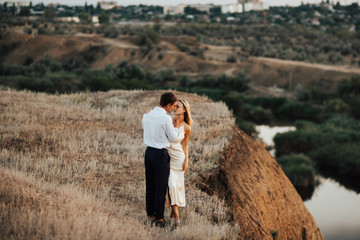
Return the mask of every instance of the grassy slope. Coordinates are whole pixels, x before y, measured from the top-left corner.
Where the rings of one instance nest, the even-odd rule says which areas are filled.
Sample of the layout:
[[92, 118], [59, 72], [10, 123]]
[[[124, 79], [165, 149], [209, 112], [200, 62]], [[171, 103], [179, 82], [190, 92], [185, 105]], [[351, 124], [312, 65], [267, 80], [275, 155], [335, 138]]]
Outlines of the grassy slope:
[[1, 91], [0, 96], [0, 209], [0, 233], [4, 238], [29, 239], [49, 238], [94, 239], [150, 239], [166, 238], [177, 239], [227, 239], [240, 238], [238, 227], [229, 223], [229, 213], [222, 200], [207, 195], [196, 188], [192, 182], [199, 173], [208, 171], [214, 168], [220, 152], [231, 137], [234, 120], [224, 104], [212, 102], [199, 96], [180, 93], [177, 94], [189, 100], [192, 108], [194, 122], [193, 131], [190, 141], [190, 170], [186, 175], [187, 199], [188, 206], [180, 211], [184, 221], [183, 227], [174, 231], [153, 229], [143, 223], [145, 216], [145, 198], [143, 156], [145, 148], [142, 142], [141, 118], [144, 111], [157, 104], [161, 91], [148, 92], [144, 91], [112, 91], [105, 93], [84, 93], [68, 95], [50, 95], [27, 92]]

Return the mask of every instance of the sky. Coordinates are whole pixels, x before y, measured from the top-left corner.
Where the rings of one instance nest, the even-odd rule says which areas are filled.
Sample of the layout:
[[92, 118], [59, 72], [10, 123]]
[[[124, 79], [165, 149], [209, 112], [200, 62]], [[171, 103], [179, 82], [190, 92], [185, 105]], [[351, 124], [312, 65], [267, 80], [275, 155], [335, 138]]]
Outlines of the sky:
[[[205, 4], [212, 3], [216, 5], [236, 3], [238, 0], [119, 0], [115, 0], [120, 6], [144, 4], [142, 5], [176, 5], [181, 3], [188, 4]], [[32, 0], [32, 3], [35, 4], [43, 2], [44, 4], [53, 3], [59, 3], [69, 5], [83, 5], [86, 3], [96, 5], [99, 0], [62, 0], [64, 1], [58, 0]], [[306, 3], [320, 3], [322, 0], [262, 0], [267, 3], [271, 6], [280, 6], [282, 5], [297, 6], [301, 4], [301, 2]], [[348, 5], [352, 3], [356, 2], [360, 3], [360, 0], [330, 0], [330, 2], [334, 1], [335, 3], [338, 1], [344, 5]], [[7, 0], [1, 0], [2, 3]], [[25, 1], [23, 0], [14, 0], [17, 1]], [[111, 1], [107, 0], [105, 1]], [[26, 0], [29, 1], [31, 0]]]

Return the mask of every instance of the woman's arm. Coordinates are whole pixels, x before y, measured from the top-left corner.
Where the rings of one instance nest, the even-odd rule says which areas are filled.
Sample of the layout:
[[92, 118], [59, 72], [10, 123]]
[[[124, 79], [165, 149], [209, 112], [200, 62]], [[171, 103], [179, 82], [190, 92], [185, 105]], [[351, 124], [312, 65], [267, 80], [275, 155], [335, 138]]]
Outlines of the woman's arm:
[[186, 124], [184, 131], [185, 129], [185, 135], [182, 145], [183, 150], [185, 154], [185, 160], [183, 164], [183, 171], [186, 171], [188, 168], [188, 144], [191, 131], [191, 127], [187, 125]]

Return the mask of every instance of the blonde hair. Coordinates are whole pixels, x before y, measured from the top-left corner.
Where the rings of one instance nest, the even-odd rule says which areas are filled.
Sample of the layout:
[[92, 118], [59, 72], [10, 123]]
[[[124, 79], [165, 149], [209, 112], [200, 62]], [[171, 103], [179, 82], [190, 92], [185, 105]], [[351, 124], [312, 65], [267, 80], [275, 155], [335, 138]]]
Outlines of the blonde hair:
[[179, 102], [183, 105], [185, 110], [184, 115], [184, 120], [191, 128], [192, 126], [192, 119], [191, 115], [190, 106], [187, 100], [183, 99], [178, 99]]

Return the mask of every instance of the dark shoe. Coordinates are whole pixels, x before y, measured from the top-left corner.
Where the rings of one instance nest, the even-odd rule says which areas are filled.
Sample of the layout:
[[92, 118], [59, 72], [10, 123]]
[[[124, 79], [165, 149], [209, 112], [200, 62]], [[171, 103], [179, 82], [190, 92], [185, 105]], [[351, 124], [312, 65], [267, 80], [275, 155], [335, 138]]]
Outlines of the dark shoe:
[[148, 219], [144, 221], [144, 224], [146, 225], [150, 224], [148, 225], [153, 226], [155, 222], [155, 218], [151, 217], [148, 217]]
[[180, 226], [181, 228], [181, 221], [179, 220], [174, 219], [172, 222], [173, 223], [171, 229], [172, 231], [178, 229]]
[[159, 221], [155, 220], [155, 227], [164, 228], [168, 225], [166, 221], [165, 220], [163, 221]]

